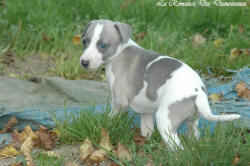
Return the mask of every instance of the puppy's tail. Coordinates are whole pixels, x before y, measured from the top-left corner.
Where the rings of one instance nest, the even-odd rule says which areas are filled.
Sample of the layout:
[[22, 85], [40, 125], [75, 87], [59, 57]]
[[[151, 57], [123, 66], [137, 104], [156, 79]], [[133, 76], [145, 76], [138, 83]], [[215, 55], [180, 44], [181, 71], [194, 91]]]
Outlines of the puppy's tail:
[[205, 92], [204, 91], [200, 91], [197, 96], [195, 100], [195, 104], [197, 108], [199, 113], [207, 120], [212, 121], [229, 121], [234, 120], [240, 118], [240, 115], [235, 114], [225, 115], [216, 115], [212, 114], [211, 110], [209, 106], [208, 99]]

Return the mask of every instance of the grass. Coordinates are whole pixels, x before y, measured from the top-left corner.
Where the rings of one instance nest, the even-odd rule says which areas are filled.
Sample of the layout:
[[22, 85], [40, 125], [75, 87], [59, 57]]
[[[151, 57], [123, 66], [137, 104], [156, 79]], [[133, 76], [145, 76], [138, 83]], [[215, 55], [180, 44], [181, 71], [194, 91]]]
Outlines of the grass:
[[[224, 68], [234, 69], [238, 69], [248, 65], [250, 60], [249, 56], [243, 56], [231, 61], [229, 59], [231, 49], [236, 48], [242, 49], [249, 48], [250, 38], [250, 25], [249, 21], [250, 13], [248, 7], [202, 7], [198, 6], [194, 7], [158, 7], [155, 5], [158, 0], [136, 0], [132, 1], [126, 0], [107, 0], [103, 1], [95, 0], [90, 1], [86, 0], [81, 1], [75, 0], [34, 0], [32, 1], [21, 0], [17, 1], [4, 1], [4, 5], [0, 7], [0, 44], [0, 52], [7, 48], [12, 42], [15, 35], [19, 28], [18, 23], [22, 22], [21, 29], [13, 46], [9, 51], [14, 54], [19, 58], [25, 59], [35, 53], [39, 54], [46, 53], [48, 58], [53, 59], [57, 66], [46, 74], [72, 79], [86, 78], [90, 79], [103, 80], [103, 73], [101, 69], [96, 72], [88, 74], [79, 67], [79, 58], [82, 52], [82, 47], [73, 45], [72, 40], [74, 35], [82, 33], [85, 26], [90, 20], [97, 19], [109, 19], [124, 22], [132, 26], [133, 32], [131, 37], [143, 47], [154, 50], [162, 54], [171, 56], [179, 59], [185, 62], [195, 69], [206, 74], [208, 66], [217, 75], [228, 74]], [[192, 45], [194, 33], [200, 33], [207, 39], [205, 44], [196, 47]], [[214, 46], [213, 42], [218, 38], [223, 42], [218, 48]], [[244, 33], [238, 33], [240, 26], [244, 27]], [[138, 37], [141, 32], [147, 35], [142, 37]]]
[[[57, 128], [61, 134], [60, 139], [65, 143], [74, 142], [72, 143], [82, 142], [87, 136], [95, 142], [97, 142], [100, 138], [100, 128], [102, 127], [106, 129], [110, 132], [111, 142], [115, 145], [118, 141], [125, 144], [129, 149], [133, 159], [131, 162], [125, 161], [119, 161], [115, 155], [111, 158], [115, 163], [128, 166], [131, 165], [145, 165], [150, 162], [154, 163], [155, 165], [172, 166], [200, 166], [198, 165], [209, 166], [236, 165], [245, 166], [249, 165], [250, 151], [250, 135], [247, 130], [240, 127], [236, 127], [233, 123], [227, 122], [218, 123], [218, 124], [214, 129], [213, 133], [210, 132], [209, 126], [205, 126], [203, 134], [199, 140], [197, 140], [192, 136], [190, 138], [184, 134], [179, 134], [184, 147], [184, 150], [171, 151], [163, 142], [159, 133], [156, 129], [150, 139], [142, 146], [137, 144], [132, 140], [135, 135], [134, 130], [132, 130], [133, 122], [133, 116], [126, 114], [120, 114], [114, 119], [109, 119], [108, 114], [111, 108], [109, 108], [95, 114], [92, 109], [84, 110], [78, 114], [71, 114], [72, 118], [70, 121], [67, 115], [64, 121], [57, 121]], [[234, 164], [236, 156], [240, 159]]]
[[60, 140], [65, 143], [71, 143], [69, 144], [80, 142], [84, 140], [85, 138], [89, 137], [93, 142], [98, 143], [100, 140], [100, 134], [101, 128], [107, 129], [110, 133], [111, 144], [117, 144], [118, 140], [123, 143], [128, 143], [133, 137], [135, 130], [131, 130], [132, 125], [134, 117], [134, 115], [126, 113], [120, 113], [114, 118], [110, 119], [109, 114], [111, 109], [107, 106], [104, 110], [96, 113], [95, 111], [95, 107], [84, 108], [79, 114], [72, 113], [70, 114], [64, 113], [66, 114], [65, 119], [56, 121], [56, 127], [60, 134]]
[[58, 157], [53, 157], [46, 155], [48, 154], [43, 153], [39, 153], [35, 155], [33, 155], [35, 161], [35, 165], [40, 166], [60, 166], [64, 165], [64, 158], [62, 156]]

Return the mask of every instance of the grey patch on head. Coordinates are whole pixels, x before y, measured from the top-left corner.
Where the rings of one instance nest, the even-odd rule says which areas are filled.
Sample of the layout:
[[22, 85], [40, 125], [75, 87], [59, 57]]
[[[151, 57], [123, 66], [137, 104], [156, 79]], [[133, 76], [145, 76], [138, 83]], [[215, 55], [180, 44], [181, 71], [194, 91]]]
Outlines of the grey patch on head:
[[199, 89], [195, 88], [195, 91], [198, 92], [198, 90]]
[[118, 32], [119, 32], [120, 36], [121, 39], [123, 43], [127, 43], [130, 37], [132, 29], [129, 25], [123, 23], [117, 22], [116, 21], [115, 25], [114, 25]]
[[130, 104], [130, 102], [135, 96], [139, 94], [140, 90], [143, 88], [144, 84], [144, 76], [148, 63], [160, 56], [155, 52], [151, 51], [141, 48], [134, 46], [129, 46], [123, 50], [118, 57], [113, 60], [112, 67], [112, 71], [117, 79], [115, 79], [114, 84], [114, 99], [120, 100], [118, 99], [121, 98], [126, 99]]
[[101, 43], [103, 43], [102, 42], [107, 44], [107, 48], [103, 49], [103, 48], [98, 47], [98, 43], [97, 43], [97, 47], [99, 52], [102, 53], [102, 60], [105, 62], [109, 60], [116, 52], [119, 46], [122, 42], [120, 38], [120, 34], [119, 33], [115, 27], [115, 22], [114, 22], [107, 20], [101, 20], [100, 22], [104, 24], [103, 30], [102, 31], [100, 35], [100, 40], [98, 42]]
[[89, 22], [86, 26], [81, 36], [83, 38], [86, 34], [87, 29], [88, 29], [91, 24], [91, 22]]
[[207, 95], [207, 92], [204, 86], [201, 86], [201, 88]]
[[84, 49], [88, 49], [87, 48], [89, 45], [91, 41], [92, 35], [93, 37], [94, 30], [96, 26], [98, 21], [94, 20], [94, 21], [89, 22], [86, 27], [82, 35], [80, 36], [86, 40], [86, 44], [84, 45]]
[[181, 123], [185, 121], [186, 119], [190, 118], [195, 115], [195, 113], [197, 109], [195, 103], [196, 96], [192, 96], [190, 97], [182, 99], [184, 100], [178, 101], [172, 104], [168, 107], [169, 111], [168, 117], [171, 122], [171, 126], [172, 126], [171, 130], [174, 132], [176, 132]]
[[159, 60], [150, 65], [146, 72], [145, 79], [145, 80], [148, 84], [147, 90], [146, 93], [147, 97], [152, 101], [155, 101], [157, 98], [157, 91], [167, 80], [171, 78], [171, 74], [176, 70], [182, 66], [182, 63], [177, 60], [170, 58], [163, 58]]

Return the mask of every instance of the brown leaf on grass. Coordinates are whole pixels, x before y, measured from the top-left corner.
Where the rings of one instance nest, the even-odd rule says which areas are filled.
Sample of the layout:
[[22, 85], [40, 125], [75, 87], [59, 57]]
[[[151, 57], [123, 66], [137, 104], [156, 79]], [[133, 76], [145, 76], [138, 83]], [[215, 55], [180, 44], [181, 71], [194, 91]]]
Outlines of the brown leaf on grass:
[[27, 161], [27, 166], [35, 166], [35, 163], [32, 161]]
[[145, 32], [140, 32], [140, 33], [135, 35], [135, 39], [140, 41], [143, 40], [147, 33]]
[[43, 41], [48, 42], [50, 39], [47, 35], [45, 31], [42, 32], [42, 37]]
[[240, 157], [239, 153], [237, 153], [234, 158], [233, 163], [233, 164], [237, 164], [240, 160]]
[[22, 166], [22, 162], [18, 162], [14, 163], [8, 166]]
[[107, 166], [120, 166], [120, 165], [115, 163], [111, 163]]
[[198, 33], [196, 33], [193, 38], [193, 44], [194, 46], [198, 46], [204, 44], [205, 43], [207, 39], [202, 35]]
[[147, 162], [145, 166], [155, 166], [155, 163], [154, 165], [153, 160], [152, 162], [151, 160]]
[[2, 56], [0, 60], [0, 64], [1, 63], [8, 65], [8, 66], [15, 61], [14, 56], [15, 54], [13, 52], [7, 51], [9, 52], [6, 52], [2, 55], [0, 56]]
[[74, 45], [80, 45], [81, 43], [81, 35], [77, 34], [79, 35], [75, 35], [72, 40]]
[[142, 146], [146, 143], [147, 139], [146, 137], [142, 136], [139, 128], [136, 128], [136, 130], [134, 138], [134, 142], [140, 146]]
[[110, 139], [109, 132], [102, 128], [101, 131], [101, 139], [99, 145], [103, 148], [108, 151], [111, 151], [113, 149], [113, 145], [111, 143]]
[[238, 29], [238, 33], [241, 34], [245, 33], [244, 32], [244, 28], [243, 25], [240, 25]]
[[66, 161], [64, 164], [64, 166], [79, 166], [76, 162], [72, 161]]
[[55, 143], [49, 134], [45, 132], [37, 131], [36, 133], [38, 137], [38, 140], [36, 142], [36, 146], [41, 147], [46, 150], [51, 150], [55, 145]]
[[99, 145], [100, 145], [102, 149], [97, 150], [92, 153], [89, 158], [89, 162], [92, 163], [98, 163], [106, 160], [107, 158], [106, 152], [107, 154], [107, 152], [112, 150], [113, 148], [113, 147], [110, 140], [109, 132], [102, 128], [101, 131], [101, 139]]
[[24, 132], [19, 133], [18, 130], [15, 129], [12, 133], [12, 136], [13, 140], [20, 141], [18, 142], [23, 143], [26, 139], [28, 136], [29, 135], [32, 133], [34, 134], [34, 133], [31, 128], [30, 126], [26, 126], [23, 131]]
[[209, 99], [213, 101], [213, 102], [222, 101], [223, 100], [223, 96], [221, 92], [220, 94], [213, 94], [209, 95]]
[[223, 44], [222, 39], [218, 38], [216, 40], [215, 39], [213, 43], [216, 48], [220, 48]]
[[249, 57], [250, 55], [250, 50], [248, 49], [243, 49], [233, 48], [232, 50], [231, 48], [231, 53], [229, 59], [230, 61], [234, 61], [236, 59], [240, 57]]
[[86, 138], [82, 144], [81, 144], [79, 149], [80, 155], [80, 160], [84, 162], [86, 162], [86, 161], [91, 154], [92, 153], [96, 150], [94, 149], [90, 139], [88, 138]]
[[7, 145], [4, 149], [0, 150], [0, 159], [10, 157], [14, 157], [20, 154], [20, 152], [16, 150], [13, 146], [8, 145], [8, 147]]
[[121, 9], [124, 10], [128, 7], [128, 5], [134, 2], [134, 0], [128, 0], [124, 1], [125, 2], [121, 5]]
[[117, 150], [116, 152], [119, 159], [124, 160], [131, 161], [132, 159], [131, 155], [130, 154], [128, 149], [119, 142], [118, 141]]
[[11, 117], [4, 127], [2, 129], [0, 132], [1, 133], [6, 133], [7, 132], [14, 126], [18, 123], [18, 121], [16, 117]]
[[106, 150], [100, 149], [95, 151], [90, 155], [89, 159], [89, 163], [97, 163], [107, 160], [105, 159], [109, 159], [108, 158], [106, 154], [108, 152], [104, 151]]
[[239, 97], [243, 97], [242, 98], [250, 100], [250, 89], [247, 88], [245, 82], [240, 82], [236, 84], [235, 89], [237, 93], [238, 98]]
[[25, 140], [23, 144], [21, 145], [20, 152], [26, 156], [25, 160], [26, 159], [28, 161], [32, 161], [31, 151], [35, 144], [38, 138], [38, 135], [33, 132], [30, 132], [28, 136]]

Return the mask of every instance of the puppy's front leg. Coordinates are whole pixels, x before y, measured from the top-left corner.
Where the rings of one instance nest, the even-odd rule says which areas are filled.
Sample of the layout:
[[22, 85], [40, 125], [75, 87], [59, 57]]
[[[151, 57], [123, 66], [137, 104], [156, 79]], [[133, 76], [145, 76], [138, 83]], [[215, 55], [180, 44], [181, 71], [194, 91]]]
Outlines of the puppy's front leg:
[[112, 118], [117, 115], [120, 111], [126, 110], [128, 108], [128, 104], [127, 100], [119, 100], [119, 98], [116, 99], [112, 98], [111, 111], [109, 114], [110, 117]]
[[150, 137], [154, 129], [154, 124], [153, 117], [154, 119], [154, 114], [150, 113], [143, 113], [145, 114], [141, 114], [141, 135], [146, 137]]

